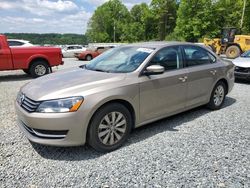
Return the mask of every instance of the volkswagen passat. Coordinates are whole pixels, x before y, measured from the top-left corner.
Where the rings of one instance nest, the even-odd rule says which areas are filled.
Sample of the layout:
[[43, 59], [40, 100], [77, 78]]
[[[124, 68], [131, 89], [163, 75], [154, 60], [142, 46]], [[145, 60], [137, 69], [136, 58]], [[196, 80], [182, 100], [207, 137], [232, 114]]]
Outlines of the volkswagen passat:
[[197, 45], [186, 43], [180, 43], [151, 42], [123, 46], [110, 50], [93, 60], [89, 64], [65, 71], [56, 73], [34, 80], [21, 88], [16, 101], [16, 109], [20, 128], [30, 141], [42, 144], [60, 146], [70, 146], [88, 144], [98, 151], [111, 151], [122, 145], [127, 138], [132, 129], [157, 120], [206, 104], [210, 108], [214, 110], [221, 108], [227, 93], [231, 91], [234, 83], [234, 65], [229, 61], [223, 60], [207, 49]]

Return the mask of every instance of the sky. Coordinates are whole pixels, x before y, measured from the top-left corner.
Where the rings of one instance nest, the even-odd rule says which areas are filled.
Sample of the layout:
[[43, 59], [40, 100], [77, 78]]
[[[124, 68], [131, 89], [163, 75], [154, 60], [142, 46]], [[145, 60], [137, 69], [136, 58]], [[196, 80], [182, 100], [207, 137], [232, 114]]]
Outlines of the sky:
[[[0, 0], [0, 33], [70, 33], [83, 34], [86, 32], [87, 26], [88, 21], [97, 7], [109, 0]], [[149, 4], [152, 0], [122, 0], [122, 3], [126, 5], [129, 10], [132, 6], [144, 2]]]

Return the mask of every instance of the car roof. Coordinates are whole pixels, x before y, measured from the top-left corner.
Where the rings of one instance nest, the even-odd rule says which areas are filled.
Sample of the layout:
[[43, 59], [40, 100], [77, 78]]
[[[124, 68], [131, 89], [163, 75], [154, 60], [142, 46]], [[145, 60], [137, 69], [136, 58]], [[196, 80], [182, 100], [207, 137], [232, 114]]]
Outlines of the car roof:
[[138, 43], [128, 44], [128, 46], [135, 46], [147, 48], [151, 48], [158, 49], [166, 46], [179, 45], [186, 45], [201, 46], [201, 45], [194, 44], [194, 43], [185, 42], [169, 41], [152, 41], [148, 42], [144, 42]]
[[66, 45], [66, 47], [73, 47], [75, 46], [80, 47], [78, 46], [83, 47], [82, 45], [81, 45]]

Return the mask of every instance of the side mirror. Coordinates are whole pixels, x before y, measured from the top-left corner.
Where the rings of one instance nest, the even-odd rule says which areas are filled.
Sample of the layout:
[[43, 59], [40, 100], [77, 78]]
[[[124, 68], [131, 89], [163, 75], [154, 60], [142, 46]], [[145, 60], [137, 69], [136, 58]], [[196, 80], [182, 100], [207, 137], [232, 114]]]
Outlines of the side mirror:
[[156, 75], [163, 74], [165, 70], [166, 69], [162, 66], [158, 65], [152, 65], [148, 67], [147, 66], [145, 73], [147, 75]]

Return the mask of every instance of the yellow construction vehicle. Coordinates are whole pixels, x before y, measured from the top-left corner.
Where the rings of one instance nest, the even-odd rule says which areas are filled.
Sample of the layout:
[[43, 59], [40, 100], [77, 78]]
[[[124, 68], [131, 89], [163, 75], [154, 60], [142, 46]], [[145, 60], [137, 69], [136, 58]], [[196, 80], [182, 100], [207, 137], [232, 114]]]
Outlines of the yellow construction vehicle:
[[239, 56], [240, 56], [240, 54], [248, 50], [250, 50], [250, 35], [238, 35], [238, 30], [235, 28], [223, 28], [222, 31], [222, 38], [218, 38], [210, 39], [206, 38], [204, 39], [204, 43], [205, 45], [210, 47], [213, 51], [217, 53], [218, 55], [225, 54], [227, 58], [235, 58]]

